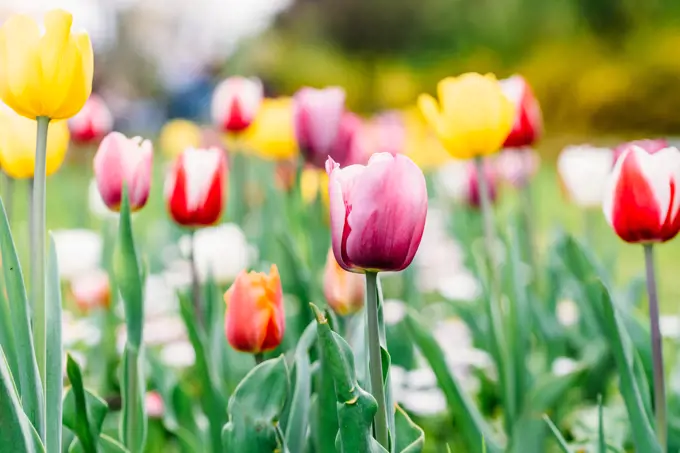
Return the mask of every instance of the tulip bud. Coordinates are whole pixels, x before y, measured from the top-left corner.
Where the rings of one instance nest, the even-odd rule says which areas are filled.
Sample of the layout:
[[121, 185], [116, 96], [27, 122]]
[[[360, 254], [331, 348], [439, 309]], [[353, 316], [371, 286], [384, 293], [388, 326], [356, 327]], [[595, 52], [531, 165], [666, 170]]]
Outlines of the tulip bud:
[[539, 104], [526, 80], [521, 75], [515, 75], [511, 77], [500, 81], [501, 88], [506, 97], [512, 102], [515, 108], [515, 117], [513, 126], [503, 145], [506, 148], [519, 148], [533, 145], [542, 132], [542, 116]]
[[175, 222], [181, 225], [191, 227], [210, 226], [219, 221], [225, 203], [227, 176], [226, 159], [222, 151], [214, 147], [207, 149], [200, 149], [188, 148], [177, 159], [166, 180], [165, 193], [169, 212]]
[[216, 88], [213, 94], [211, 110], [214, 124], [224, 131], [233, 132], [239, 132], [248, 128], [253, 121], [258, 111], [263, 98], [263, 87], [261, 81], [256, 78], [230, 77], [220, 83]]
[[110, 287], [108, 274], [101, 270], [95, 270], [90, 272], [78, 275], [72, 279], [70, 289], [77, 306], [85, 313], [97, 308], [108, 308], [110, 303]]
[[680, 151], [675, 148], [667, 148], [652, 154], [637, 146], [633, 146], [622, 155], [615, 165], [612, 173], [606, 183], [603, 208], [606, 219], [620, 238], [629, 243], [642, 243], [665, 242], [675, 237], [680, 230], [680, 197], [677, 192], [680, 182]]
[[610, 149], [593, 147], [589, 145], [582, 145], [578, 146], [570, 146], [564, 149], [560, 154], [557, 161], [557, 169], [563, 189], [568, 199], [578, 206], [586, 208], [600, 207], [605, 188], [605, 183], [613, 164], [613, 154]]
[[125, 182], [130, 203], [130, 207], [133, 212], [140, 209], [145, 205], [149, 195], [151, 181], [153, 150], [151, 142], [140, 137], [129, 138], [118, 132], [112, 132], [103, 139], [94, 158], [94, 172], [100, 194], [105, 204], [113, 211], [119, 211], [121, 202], [123, 185]]
[[300, 150], [307, 162], [322, 169], [332, 150], [338, 135], [345, 106], [345, 93], [343, 89], [338, 87], [330, 87], [323, 89], [317, 89], [306, 87], [298, 91], [293, 98], [293, 117], [296, 139]]
[[83, 107], [75, 116], [68, 120], [68, 124], [72, 140], [77, 143], [84, 144], [96, 142], [100, 140], [112, 130], [114, 121], [111, 113], [102, 98], [93, 93]]
[[424, 94], [419, 97], [418, 104], [423, 114], [431, 125], [447, 150], [454, 158], [465, 159], [493, 154], [500, 150], [513, 127], [515, 114], [513, 105], [503, 93], [500, 85], [492, 74], [482, 75], [475, 73], [467, 73], [455, 78], [451, 77], [444, 79], [438, 83], [439, 103], [431, 96]]
[[3, 101], [17, 113], [31, 119], [41, 116], [46, 116], [53, 120], [71, 118], [82, 108], [91, 93], [93, 73], [93, 51], [89, 36], [85, 33], [71, 33], [73, 16], [65, 11], [58, 9], [47, 12], [44, 17], [44, 30], [30, 17], [23, 14], [12, 15], [0, 28], [0, 95]]
[[364, 278], [359, 274], [348, 272], [343, 269], [338, 263], [331, 248], [328, 254], [324, 272], [324, 294], [328, 304], [339, 316], [346, 316], [354, 313], [358, 311], [363, 307], [364, 301]]
[[272, 265], [269, 274], [254, 272], [247, 273], [243, 271], [224, 295], [224, 300], [227, 305], [225, 319], [225, 329], [227, 340], [233, 348], [239, 351], [257, 354], [274, 349], [280, 344], [285, 332], [285, 320], [281, 282], [276, 265]]
[[412, 261], [422, 238], [427, 210], [427, 191], [423, 172], [405, 155], [392, 156], [388, 153], [376, 153], [370, 159], [367, 166], [352, 165], [343, 169], [329, 157], [326, 167], [330, 177], [329, 186], [332, 242], [335, 258], [345, 270], [361, 273], [368, 271], [397, 271], [405, 269]]
[[613, 148], [614, 159], [614, 163], [629, 149], [636, 146], [651, 154], [661, 151], [669, 146], [668, 141], [664, 139], [644, 139], [623, 143]]

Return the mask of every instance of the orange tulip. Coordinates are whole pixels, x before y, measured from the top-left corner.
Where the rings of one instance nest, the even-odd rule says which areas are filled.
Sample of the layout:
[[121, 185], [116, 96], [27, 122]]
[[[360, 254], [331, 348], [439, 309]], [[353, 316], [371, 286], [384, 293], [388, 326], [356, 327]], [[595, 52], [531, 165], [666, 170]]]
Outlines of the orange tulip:
[[276, 265], [272, 265], [269, 275], [257, 272], [241, 272], [224, 296], [227, 306], [225, 320], [225, 332], [228, 341], [234, 349], [247, 353], [257, 354], [274, 349], [281, 343], [285, 330], [285, 318], [284, 314], [281, 281]]
[[331, 248], [328, 255], [324, 272], [324, 294], [328, 304], [339, 316], [346, 316], [354, 313], [358, 311], [363, 307], [364, 301], [364, 278], [361, 274], [353, 273], [344, 270], [337, 262]]

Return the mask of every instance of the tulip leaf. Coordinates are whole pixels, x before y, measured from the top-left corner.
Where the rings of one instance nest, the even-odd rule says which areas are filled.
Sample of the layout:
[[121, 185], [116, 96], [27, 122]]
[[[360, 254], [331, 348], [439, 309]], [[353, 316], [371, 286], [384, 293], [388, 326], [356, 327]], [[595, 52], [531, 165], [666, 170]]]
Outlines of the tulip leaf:
[[550, 429], [554, 436], [562, 453], [573, 453], [568, 444], [562, 435], [559, 430], [550, 419], [547, 415], [543, 415], [544, 420]]
[[285, 438], [287, 447], [294, 452], [303, 452], [306, 444], [309, 420], [311, 389], [311, 384], [309, 350], [316, 340], [316, 324], [311, 322], [304, 332], [298, 343], [295, 353], [295, 383], [285, 427]]
[[120, 433], [126, 447], [132, 451], [143, 451], [146, 442], [147, 428], [147, 420], [145, 408], [145, 380], [143, 375], [142, 358], [140, 350], [130, 343], [126, 343], [123, 354], [121, 372], [122, 412], [120, 423]]
[[29, 313], [29, 304], [24, 283], [23, 274], [3, 205], [0, 200], [0, 250], [7, 294], [9, 301], [11, 323], [14, 330], [14, 337], [15, 355], [18, 360], [18, 374], [14, 377], [18, 386], [18, 393], [21, 397], [21, 404], [31, 423], [40, 434], [44, 432], [44, 419], [43, 392], [39, 374], [31, 329], [31, 323]]
[[99, 443], [102, 453], [130, 453], [130, 451], [126, 449], [123, 445], [116, 440], [106, 435], [102, 434], [99, 438]]
[[9, 371], [9, 366], [4, 355], [4, 351], [0, 348], [0, 444], [5, 451], [33, 453], [44, 452], [44, 449], [36, 432], [23, 411], [17, 393], [17, 389]]
[[19, 377], [19, 368], [18, 359], [16, 353], [14, 335], [14, 329], [12, 323], [9, 301], [4, 291], [0, 291], [0, 348], [5, 352], [10, 374], [13, 377]]
[[339, 431], [336, 446], [338, 453], [354, 453], [358, 452], [381, 453], [386, 451], [372, 436], [372, 428], [373, 420], [377, 411], [377, 403], [371, 394], [362, 389], [357, 382], [352, 351], [342, 337], [332, 331], [324, 314], [315, 305], [311, 304], [317, 321], [317, 333], [323, 352], [322, 360], [326, 361], [334, 381], [339, 427]]
[[[96, 395], [84, 388], [86, 412], [88, 418], [89, 426], [95, 437], [101, 433], [102, 426], [108, 410], [106, 402]], [[63, 425], [75, 433], [79, 428], [79, 417], [81, 416], [78, 405], [81, 401], [77, 401], [76, 394], [73, 386], [65, 392], [63, 404]]]
[[452, 375], [447, 365], [443, 351], [432, 335], [415, 313], [410, 311], [405, 319], [405, 323], [416, 345], [430, 365], [446, 398], [449, 409], [456, 421], [460, 425], [470, 452], [480, 451], [481, 439], [484, 438], [487, 444], [487, 452], [492, 453], [500, 453], [505, 450], [494, 440], [494, 432], [484, 419], [481, 413], [462, 388], [456, 377]]
[[[85, 453], [96, 453], [98, 448], [97, 445], [97, 433], [93, 422], [88, 410], [87, 400], [85, 390], [83, 386], [83, 380], [80, 368], [69, 354], [67, 357], [67, 373], [71, 386], [71, 392], [73, 395], [75, 410], [66, 414], [68, 419], [64, 420], [73, 425], [70, 427], [76, 435]], [[73, 420], [69, 420], [71, 412], [74, 414]]]
[[395, 444], [395, 451], [398, 453], [418, 453], [422, 452], [424, 445], [425, 435], [422, 429], [411, 420], [408, 415], [399, 405], [395, 405], [395, 425], [396, 429]]
[[253, 368], [239, 384], [230, 399], [228, 408], [229, 420], [222, 431], [223, 451], [229, 452], [258, 453], [264, 451], [274, 451], [278, 449], [285, 451], [278, 425], [289, 391], [289, 378], [285, 359], [282, 355], [277, 358], [265, 361]]
[[46, 424], [46, 447], [48, 451], [59, 451], [62, 443], [61, 436], [63, 377], [62, 317], [61, 298], [61, 291], [56, 251], [54, 240], [50, 234], [49, 243], [49, 251], [47, 267], [46, 290], [46, 323], [47, 327], [46, 338]]

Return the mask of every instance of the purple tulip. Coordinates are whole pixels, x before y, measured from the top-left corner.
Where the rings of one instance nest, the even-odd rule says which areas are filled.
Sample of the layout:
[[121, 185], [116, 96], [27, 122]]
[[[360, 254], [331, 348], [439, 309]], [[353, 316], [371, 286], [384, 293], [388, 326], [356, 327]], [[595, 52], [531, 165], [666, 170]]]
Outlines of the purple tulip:
[[343, 169], [330, 157], [325, 165], [330, 177], [329, 186], [332, 245], [335, 258], [345, 270], [360, 273], [368, 271], [401, 271], [411, 263], [421, 241], [427, 212], [427, 191], [424, 175], [418, 166], [408, 157], [401, 155], [394, 156], [388, 153], [375, 153], [366, 165], [351, 165]]
[[323, 89], [317, 89], [306, 87], [299, 90], [295, 95], [293, 101], [293, 118], [296, 138], [301, 152], [307, 161], [316, 167], [323, 168], [326, 161], [333, 149], [340, 127], [342, 117], [345, 110], [345, 91], [339, 87], [330, 87]]

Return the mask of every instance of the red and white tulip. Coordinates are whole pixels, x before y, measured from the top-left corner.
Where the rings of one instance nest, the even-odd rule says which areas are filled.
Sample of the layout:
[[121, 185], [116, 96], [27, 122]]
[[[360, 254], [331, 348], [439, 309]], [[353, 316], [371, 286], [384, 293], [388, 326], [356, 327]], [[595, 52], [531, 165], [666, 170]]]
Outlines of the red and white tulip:
[[511, 77], [500, 81], [501, 88], [506, 97], [512, 102], [515, 108], [515, 119], [513, 127], [506, 139], [503, 146], [505, 148], [519, 148], [533, 145], [540, 136], [543, 128], [542, 113], [538, 102], [526, 80], [521, 75], [515, 75]]
[[72, 139], [75, 143], [84, 144], [96, 142], [100, 140], [105, 136], [112, 131], [114, 122], [112, 114], [101, 97], [93, 93], [86, 102], [81, 110], [73, 117], [68, 120], [68, 125]]
[[226, 132], [240, 132], [248, 128], [255, 118], [259, 110], [263, 97], [263, 87], [261, 81], [255, 77], [249, 78], [235, 76], [226, 79], [217, 86], [213, 94], [211, 109], [213, 121], [217, 127]]

